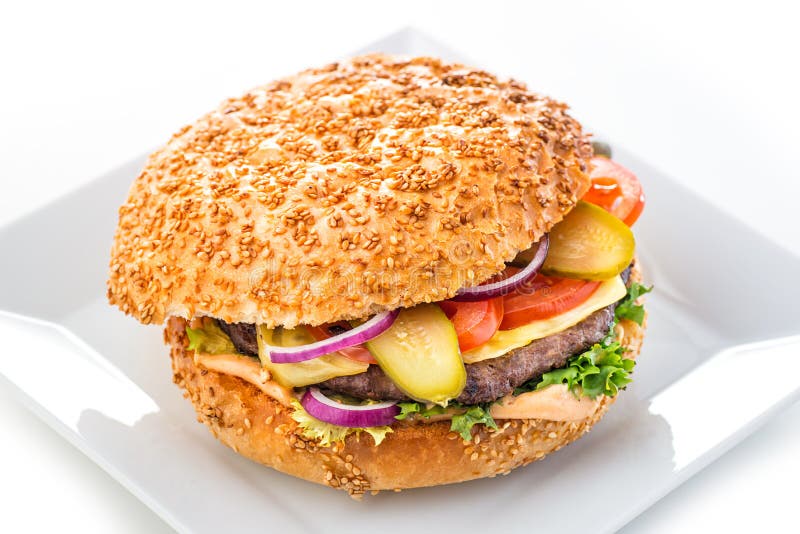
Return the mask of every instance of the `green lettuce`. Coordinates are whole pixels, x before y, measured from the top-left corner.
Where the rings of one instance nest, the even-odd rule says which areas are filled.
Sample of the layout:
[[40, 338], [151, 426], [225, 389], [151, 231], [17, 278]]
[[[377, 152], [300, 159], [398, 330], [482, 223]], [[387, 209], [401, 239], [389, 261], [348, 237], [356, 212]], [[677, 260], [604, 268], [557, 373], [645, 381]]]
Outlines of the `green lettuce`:
[[629, 319], [641, 325], [644, 318], [644, 306], [635, 303], [639, 297], [652, 291], [652, 286], [648, 288], [635, 282], [628, 287], [626, 295], [616, 308], [614, 318], [608, 333], [602, 340], [583, 353], [570, 358], [565, 367], [553, 370], [516, 388], [513, 394], [518, 395], [526, 392], [540, 390], [553, 384], [566, 384], [572, 393], [578, 396], [582, 395], [594, 399], [600, 395], [614, 396], [631, 381], [630, 375], [635, 365], [634, 360], [623, 357], [626, 350], [615, 338], [615, 328], [620, 319]]
[[639, 297], [652, 291], [653, 286], [648, 288], [638, 283], [634, 282], [628, 287], [626, 295], [618, 305], [615, 311], [615, 316], [616, 320], [627, 319], [634, 321], [641, 326], [644, 318], [644, 306], [636, 303]]
[[231, 340], [221, 329], [215, 321], [209, 320], [204, 320], [201, 328], [193, 328], [187, 327], [186, 332], [189, 339], [189, 349], [208, 354], [235, 354], [238, 352]]
[[393, 432], [389, 426], [354, 428], [340, 426], [321, 421], [310, 415], [297, 400], [291, 400], [293, 410], [291, 417], [298, 425], [301, 430], [301, 434], [308, 439], [317, 440], [321, 446], [329, 446], [336, 442], [344, 441], [349, 434], [364, 432], [372, 436], [376, 446], [380, 444], [385, 438], [387, 434]]
[[432, 416], [446, 413], [447, 409], [439, 405], [428, 405], [417, 402], [401, 402], [396, 405], [401, 409], [401, 413], [394, 417], [400, 421], [411, 415], [417, 415], [428, 419]]
[[523, 393], [542, 389], [548, 386], [556, 384], [566, 384], [572, 393], [577, 396], [585, 396], [594, 399], [600, 395], [613, 397], [632, 380], [629, 376], [635, 365], [635, 361], [624, 357], [626, 350], [617, 341], [610, 342], [607, 337], [603, 342], [594, 344], [590, 349], [583, 353], [570, 358], [565, 367], [553, 370], [544, 374], [539, 378], [529, 381], [514, 390], [514, 394], [518, 395]]
[[468, 441], [472, 440], [472, 427], [477, 424], [483, 424], [492, 429], [498, 429], [496, 424], [490, 413], [489, 404], [467, 406], [452, 402], [446, 408], [436, 405], [429, 406], [418, 402], [404, 402], [398, 404], [402, 412], [394, 417], [400, 420], [405, 419], [413, 414], [427, 419], [432, 416], [452, 412], [451, 425], [450, 430], [459, 433], [464, 440]]
[[496, 430], [498, 428], [496, 423], [490, 413], [489, 404], [484, 405], [475, 405], [471, 406], [462, 414], [454, 415], [451, 421], [451, 431], [458, 432], [465, 441], [470, 441], [472, 438], [471, 430], [474, 425], [479, 423]]

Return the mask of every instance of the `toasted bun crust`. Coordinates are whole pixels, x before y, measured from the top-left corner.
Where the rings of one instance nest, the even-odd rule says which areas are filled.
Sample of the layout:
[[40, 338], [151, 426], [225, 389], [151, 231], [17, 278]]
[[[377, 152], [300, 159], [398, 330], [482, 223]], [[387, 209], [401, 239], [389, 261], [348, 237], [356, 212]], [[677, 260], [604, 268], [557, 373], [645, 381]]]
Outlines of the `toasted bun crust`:
[[567, 114], [565, 105], [527, 90], [519, 81], [500, 79], [483, 71], [430, 58], [404, 58], [372, 54], [304, 72], [254, 89], [241, 97], [227, 100], [216, 110], [183, 129], [149, 159], [119, 211], [119, 222], [111, 255], [108, 300], [144, 323], [161, 323], [168, 317], [213, 316], [227, 321], [278, 325], [315, 324], [448, 298], [461, 286], [480, 283], [503, 268], [504, 263], [539, 239], [570, 210], [589, 185], [585, 171], [591, 148], [578, 123]]
[[[560, 422], [536, 419], [498, 421], [499, 431], [493, 432], [480, 425], [471, 442], [466, 442], [449, 430], [449, 421], [430, 423], [398, 423], [380, 446], [374, 447], [371, 436], [354, 434], [332, 447], [321, 447], [296, 432], [297, 426], [290, 416], [290, 410], [242, 379], [196, 367], [191, 351], [186, 350], [185, 320], [171, 317], [164, 336], [170, 346], [175, 382], [186, 391], [198, 414], [198, 421], [205, 423], [219, 440], [246, 457], [294, 476], [347, 491], [356, 497], [367, 491], [392, 490], [446, 484], [509, 473], [513, 469], [539, 459], [577, 439], [591, 428], [605, 413], [616, 398], [603, 397], [595, 412], [582, 421]], [[644, 329], [632, 321], [624, 320], [620, 323], [621, 343], [630, 349], [630, 357], [636, 357], [640, 353]]]

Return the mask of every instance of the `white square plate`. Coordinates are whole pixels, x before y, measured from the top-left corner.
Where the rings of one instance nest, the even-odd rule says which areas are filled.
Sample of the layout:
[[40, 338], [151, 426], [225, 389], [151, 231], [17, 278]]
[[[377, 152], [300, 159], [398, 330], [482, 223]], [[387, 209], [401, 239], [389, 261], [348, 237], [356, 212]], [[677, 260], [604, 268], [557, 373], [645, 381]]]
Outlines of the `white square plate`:
[[[471, 531], [486, 527], [568, 532], [602, 532], [615, 530], [745, 436], [770, 415], [800, 396], [800, 387], [788, 370], [800, 352], [800, 289], [795, 282], [800, 260], [614, 145], [615, 158], [638, 173], [650, 200], [636, 231], [646, 280], [657, 288], [647, 301], [650, 314], [647, 340], [632, 384], [592, 433], [563, 450], [506, 477], [367, 498], [360, 504], [337, 492], [257, 466], [218, 443], [196, 420], [191, 406], [172, 383], [169, 362], [159, 327], [144, 327], [107, 305], [105, 295], [107, 261], [117, 210], [145, 159], [133, 160], [29, 216], [0, 229], [0, 249], [9, 260], [0, 264], [0, 338], [5, 349], [0, 356], [0, 374], [34, 411], [121, 482], [178, 530], [197, 532], [317, 532], [378, 530], [382, 532]], [[370, 46], [369, 50], [461, 58], [417, 32], [407, 29]]]

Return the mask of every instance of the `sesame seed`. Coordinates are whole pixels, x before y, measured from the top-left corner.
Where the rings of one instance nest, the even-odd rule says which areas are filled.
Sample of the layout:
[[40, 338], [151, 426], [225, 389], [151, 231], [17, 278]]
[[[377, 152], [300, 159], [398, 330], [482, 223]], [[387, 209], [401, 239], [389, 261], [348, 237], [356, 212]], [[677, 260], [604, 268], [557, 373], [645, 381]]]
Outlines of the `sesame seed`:
[[[168, 312], [190, 317], [204, 315], [287, 327], [363, 316], [365, 311], [401, 307], [448, 297], [465, 284], [481, 283], [504, 267], [503, 260], [529, 245], [575, 204], [592, 147], [565, 105], [529, 91], [524, 84], [460, 65], [427, 58], [400, 59], [374, 54], [307, 71], [257, 88], [223, 103], [219, 108], [176, 133], [166, 146], [151, 156], [122, 206], [109, 269], [108, 300], [145, 323], [162, 322]], [[334, 259], [344, 272], [356, 272], [350, 295], [343, 298], [336, 284], [313, 284], [319, 291], [310, 291], [303, 266], [311, 263], [328, 268]], [[478, 258], [456, 263], [448, 261], [453, 242], [480, 243]], [[395, 270], [395, 283], [358, 282], [363, 272], [381, 273]], [[255, 281], [247, 272], [255, 266], [263, 267], [264, 274]], [[454, 269], [449, 277], [432, 273], [439, 265]], [[406, 291], [412, 282], [418, 290]]]

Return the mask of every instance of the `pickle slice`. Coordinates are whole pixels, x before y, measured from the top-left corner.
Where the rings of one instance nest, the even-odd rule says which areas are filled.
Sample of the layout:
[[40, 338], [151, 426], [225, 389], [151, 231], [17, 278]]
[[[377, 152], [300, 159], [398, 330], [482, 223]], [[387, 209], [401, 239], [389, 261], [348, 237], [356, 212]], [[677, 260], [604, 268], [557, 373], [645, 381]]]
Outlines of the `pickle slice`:
[[423, 304], [402, 310], [391, 327], [380, 335], [365, 344], [373, 355], [382, 369], [402, 391], [416, 400], [443, 405], [460, 394], [466, 384], [466, 371], [460, 354], [457, 336], [454, 326], [439, 307], [434, 304]]
[[317, 340], [302, 326], [289, 330], [281, 328], [269, 329], [262, 325], [257, 325], [257, 339], [259, 351], [259, 357], [262, 367], [268, 370], [275, 381], [286, 387], [299, 387], [319, 383], [334, 377], [358, 374], [367, 371], [369, 364], [352, 360], [337, 353], [328, 354], [310, 360], [294, 363], [274, 363], [270, 360], [268, 346], [290, 347], [313, 343]]
[[590, 280], [606, 280], [620, 273], [632, 262], [635, 245], [633, 234], [627, 225], [603, 209], [590, 203], [580, 201], [566, 217], [551, 230], [549, 252], [541, 270], [544, 275]]

